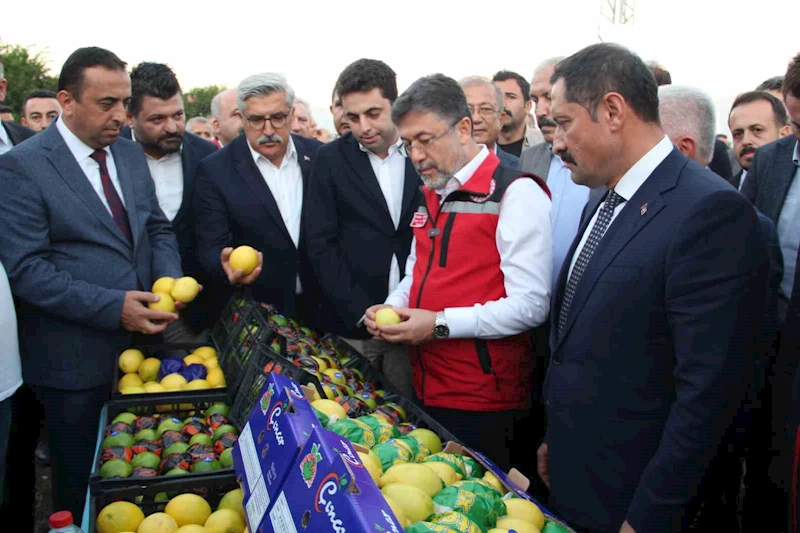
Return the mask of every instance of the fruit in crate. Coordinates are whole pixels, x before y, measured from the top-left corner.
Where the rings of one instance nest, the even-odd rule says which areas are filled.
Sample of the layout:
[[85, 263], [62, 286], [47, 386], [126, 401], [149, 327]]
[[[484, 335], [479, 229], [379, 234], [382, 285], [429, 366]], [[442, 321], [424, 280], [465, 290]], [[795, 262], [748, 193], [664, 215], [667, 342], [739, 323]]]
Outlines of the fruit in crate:
[[96, 521], [96, 526], [98, 533], [111, 533], [136, 532], [145, 518], [144, 514], [140, 508], [134, 504], [129, 502], [120, 501], [112, 503], [103, 508], [98, 515]]
[[121, 353], [118, 359], [118, 364], [120, 369], [123, 373], [128, 374], [137, 372], [139, 365], [145, 360], [144, 355], [140, 350], [132, 349], [128, 349]]

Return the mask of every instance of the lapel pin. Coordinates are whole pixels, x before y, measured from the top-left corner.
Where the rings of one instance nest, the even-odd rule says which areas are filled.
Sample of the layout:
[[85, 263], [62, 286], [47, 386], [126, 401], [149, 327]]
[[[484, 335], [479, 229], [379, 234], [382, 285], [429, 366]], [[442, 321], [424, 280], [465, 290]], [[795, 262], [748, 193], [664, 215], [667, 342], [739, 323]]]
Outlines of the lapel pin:
[[311, 159], [308, 155], [304, 155], [304, 160], [307, 161], [311, 161]]
[[646, 203], [644, 204], [643, 204], [640, 210], [640, 213], [642, 216], [646, 214], [648, 206], [648, 204]]

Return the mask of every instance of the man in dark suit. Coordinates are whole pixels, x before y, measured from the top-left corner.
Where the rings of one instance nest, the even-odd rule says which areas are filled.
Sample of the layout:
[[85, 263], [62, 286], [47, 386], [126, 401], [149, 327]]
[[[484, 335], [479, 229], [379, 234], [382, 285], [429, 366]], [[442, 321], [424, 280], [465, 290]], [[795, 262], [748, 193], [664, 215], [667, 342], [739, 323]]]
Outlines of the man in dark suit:
[[[13, 122], [13, 118], [5, 121], [0, 118], [0, 155], [8, 151], [36, 133], [32, 130]], [[4, 66], [0, 61], [0, 102], [4, 101], [7, 89], [7, 81], [4, 76]]]
[[[315, 283], [304, 251], [301, 219], [305, 206], [306, 182], [320, 142], [292, 135], [289, 131], [294, 100], [294, 92], [281, 76], [269, 73], [250, 76], [240, 84], [237, 91], [238, 107], [244, 119], [244, 133], [222, 149], [203, 160], [198, 167], [194, 199], [195, 221], [198, 261], [207, 279], [235, 285], [251, 285], [253, 297], [260, 301], [274, 305], [286, 314], [306, 321], [315, 313], [306, 311], [306, 304], [316, 306]], [[258, 267], [249, 274], [232, 270], [229, 261], [233, 246], [249, 245], [259, 252]]]
[[421, 181], [410, 159], [403, 155], [398, 130], [391, 117], [391, 107], [397, 96], [395, 73], [387, 64], [373, 59], [361, 59], [349, 65], [340, 75], [336, 87], [350, 132], [320, 149], [309, 181], [308, 202], [313, 207], [304, 217], [308, 254], [322, 290], [333, 307], [331, 315], [339, 318], [331, 330], [345, 337], [404, 395], [412, 398], [411, 368], [406, 350], [401, 346], [373, 339], [361, 325], [364, 310], [375, 301], [384, 301], [403, 279], [412, 239], [411, 220], [421, 199]]
[[[146, 62], [138, 65], [131, 71], [132, 96], [128, 108], [128, 117], [134, 128], [125, 127], [122, 131], [122, 136], [136, 141], [143, 149], [155, 186], [159, 205], [171, 223], [177, 239], [184, 273], [203, 283], [202, 275], [197, 260], [192, 200], [194, 189], [196, 168], [201, 160], [217, 150], [215, 145], [185, 131], [185, 120], [183, 99], [180, 86], [174, 73], [167, 65]], [[204, 342], [208, 336], [207, 328], [211, 327], [219, 313], [220, 305], [208, 296], [214, 292], [212, 287], [205, 287], [182, 317], [165, 330], [163, 337], [168, 342]]]
[[70, 510], [75, 517], [82, 514], [100, 410], [108, 396], [118, 353], [132, 345], [132, 332], [158, 334], [177, 318], [177, 314], [148, 309], [144, 304], [159, 301], [156, 295], [140, 290], [160, 276], [182, 276], [176, 239], [159, 205], [143, 153], [135, 143], [117, 137], [126, 117], [125, 107], [130, 97], [130, 81], [123, 62], [111, 52], [98, 48], [81, 48], [68, 57], [60, 74], [58, 98], [64, 114], [53, 126], [0, 158], [0, 184], [5, 196], [0, 219], [0, 257], [7, 270], [14, 296], [20, 300], [19, 317], [24, 381], [37, 387], [46, 412], [53, 469], [53, 508]]
[[598, 44], [586, 48], [557, 64], [553, 77], [552, 117], [557, 126], [553, 148], [568, 164], [575, 182], [608, 187], [608, 194], [587, 203], [585, 216], [558, 280], [552, 306], [551, 363], [545, 385], [548, 429], [539, 453], [539, 473], [550, 482], [552, 509], [581, 531], [665, 533], [683, 531], [695, 510], [695, 498], [710, 464], [743, 399], [752, 375], [755, 344], [766, 293], [768, 262], [756, 214], [744, 198], [714, 174], [677, 152], [659, 125], [657, 84], [639, 57], [618, 45]]

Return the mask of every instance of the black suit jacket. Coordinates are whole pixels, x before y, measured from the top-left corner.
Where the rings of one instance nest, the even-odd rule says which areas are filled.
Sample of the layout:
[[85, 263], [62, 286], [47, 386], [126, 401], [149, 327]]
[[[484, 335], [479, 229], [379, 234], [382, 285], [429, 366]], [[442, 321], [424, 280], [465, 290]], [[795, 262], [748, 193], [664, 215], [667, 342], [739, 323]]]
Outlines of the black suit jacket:
[[306, 241], [308, 254], [321, 288], [335, 309], [332, 315], [338, 318], [326, 327], [343, 336], [367, 338], [366, 329], [356, 327], [366, 308], [387, 298], [390, 267], [393, 255], [397, 256], [402, 279], [412, 239], [411, 219], [422, 197], [420, 189], [421, 181], [410, 159], [406, 159], [401, 215], [397, 230], [392, 221], [386, 201], [367, 155], [360, 147], [356, 139], [349, 133], [320, 149], [313, 167], [307, 195], [310, 208], [304, 218]]
[[[617, 531], [626, 519], [638, 532], [669, 533], [683, 530], [701, 482], [752, 381], [758, 331], [767, 289], [769, 262], [756, 212], [729, 184], [673, 149], [620, 211], [598, 245], [574, 293], [563, 332], [558, 337], [557, 326], [571, 259], [581, 239], [576, 236], [558, 279], [552, 305], [551, 362], [545, 386], [546, 393], [552, 509], [568, 522], [599, 531]], [[582, 235], [603, 197], [590, 200], [578, 236]]]
[[2, 125], [5, 129], [13, 145], [16, 146], [36, 134], [36, 132], [26, 127], [14, 122], [10, 122], [3, 120]]
[[743, 176], [744, 170], [745, 169], [740, 169], [737, 173], [732, 176], [728, 181], [738, 190], [741, 184], [742, 174]]
[[[263, 253], [263, 267], [261, 275], [251, 286], [254, 299], [277, 306], [282, 312], [308, 321], [309, 316], [298, 316], [296, 292], [296, 278], [299, 273], [306, 302], [318, 302], [316, 284], [303, 249], [304, 234], [301, 226], [299, 246], [295, 247], [286, 227], [277, 204], [253, 158], [245, 136], [241, 135], [230, 144], [203, 160], [198, 167], [194, 198], [195, 224], [197, 240], [197, 254], [201, 269], [207, 278], [227, 284], [227, 278], [221, 266], [220, 257], [223, 247], [250, 246]], [[314, 207], [307, 203], [308, 180], [313, 160], [321, 143], [315, 140], [292, 135], [302, 173], [304, 194], [303, 207], [304, 214]]]
[[730, 161], [728, 147], [723, 141], [717, 139], [715, 141], [712, 159], [708, 165], [710, 169], [718, 175], [729, 181], [731, 180], [733, 173]]
[[792, 159], [793, 153], [797, 140], [795, 136], [789, 135], [769, 144], [763, 146], [758, 149], [753, 159], [746, 179], [741, 191], [753, 203], [757, 209], [766, 215], [777, 225], [783, 205], [795, 174], [796, 168]]
[[[500, 160], [500, 163], [515, 169], [520, 169], [520, 158], [501, 149], [502, 148], [497, 147], [497, 152], [496, 154]], [[546, 180], [546, 176], [542, 179]]]

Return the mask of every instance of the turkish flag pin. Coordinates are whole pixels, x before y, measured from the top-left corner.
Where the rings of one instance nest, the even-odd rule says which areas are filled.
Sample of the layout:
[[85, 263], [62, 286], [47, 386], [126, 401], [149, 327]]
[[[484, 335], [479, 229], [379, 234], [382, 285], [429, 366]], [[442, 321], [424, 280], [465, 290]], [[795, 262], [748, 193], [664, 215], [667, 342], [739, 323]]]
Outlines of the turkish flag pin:
[[641, 206], [640, 213], [642, 216], [646, 214], [648, 206], [648, 204], [646, 203]]

